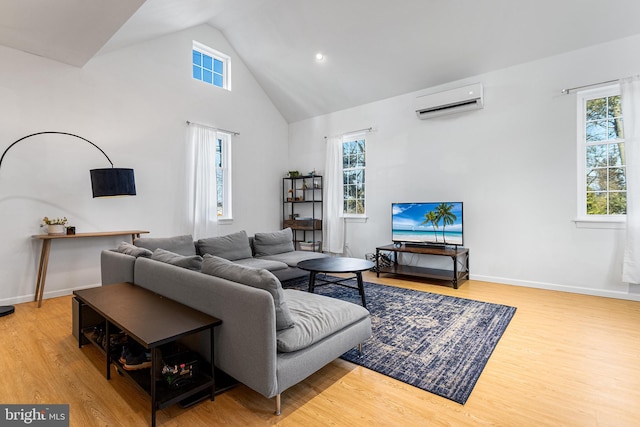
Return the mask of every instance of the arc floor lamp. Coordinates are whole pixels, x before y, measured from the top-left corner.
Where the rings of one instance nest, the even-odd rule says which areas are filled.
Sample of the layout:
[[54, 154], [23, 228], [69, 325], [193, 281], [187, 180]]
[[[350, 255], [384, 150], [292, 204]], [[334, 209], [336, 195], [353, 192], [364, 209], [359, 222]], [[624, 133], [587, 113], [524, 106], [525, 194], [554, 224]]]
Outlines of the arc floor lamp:
[[[90, 169], [90, 174], [93, 198], [119, 196], [131, 196], [136, 195], [135, 179], [133, 169], [123, 168], [115, 168], [112, 161], [108, 156], [99, 146], [87, 139], [71, 133], [54, 131], [45, 131], [31, 134], [23, 137], [17, 140], [7, 147], [0, 158], [0, 168], [7, 152], [14, 146], [22, 141], [35, 136], [47, 134], [56, 134], [68, 136], [82, 140], [90, 144], [100, 151], [106, 158], [111, 165], [111, 168]], [[0, 317], [8, 315], [14, 312], [15, 308], [12, 306], [0, 306]]]

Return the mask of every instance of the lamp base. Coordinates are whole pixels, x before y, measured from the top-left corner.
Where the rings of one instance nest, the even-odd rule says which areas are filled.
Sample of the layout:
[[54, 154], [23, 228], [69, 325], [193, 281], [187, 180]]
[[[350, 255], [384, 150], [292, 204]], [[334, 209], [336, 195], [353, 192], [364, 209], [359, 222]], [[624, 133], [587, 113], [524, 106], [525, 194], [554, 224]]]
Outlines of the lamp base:
[[15, 309], [15, 307], [13, 306], [0, 306], [0, 317], [1, 317], [14, 313]]

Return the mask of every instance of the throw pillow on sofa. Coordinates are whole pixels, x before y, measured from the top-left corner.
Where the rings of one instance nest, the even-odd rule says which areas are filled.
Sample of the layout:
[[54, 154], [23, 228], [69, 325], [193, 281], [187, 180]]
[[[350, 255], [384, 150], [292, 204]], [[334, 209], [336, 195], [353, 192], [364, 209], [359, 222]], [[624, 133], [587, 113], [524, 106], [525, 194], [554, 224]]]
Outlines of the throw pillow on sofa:
[[295, 250], [293, 242], [293, 234], [291, 228], [287, 228], [279, 231], [267, 233], [256, 233], [254, 236], [254, 245], [256, 256], [264, 256], [275, 255], [287, 252], [291, 252]]
[[248, 237], [245, 230], [223, 236], [200, 239], [197, 242], [198, 251], [202, 255], [208, 254], [232, 261], [241, 259], [252, 258], [252, 252]]
[[150, 257], [153, 252], [145, 248], [140, 248], [132, 244], [123, 241], [118, 245], [117, 250], [118, 252], [136, 257], [136, 258], [140, 256], [146, 257]]
[[202, 262], [202, 256], [197, 255], [184, 256], [159, 248], [152, 253], [151, 258], [153, 260], [163, 262], [180, 267], [185, 268], [196, 271], [200, 271]]
[[223, 258], [205, 254], [203, 258], [201, 273], [223, 278], [237, 283], [246, 285], [261, 289], [267, 290], [273, 297], [276, 315], [276, 330], [288, 329], [294, 325], [294, 321], [285, 299], [281, 283], [271, 272], [263, 269], [255, 269], [237, 264]]
[[135, 246], [145, 248], [153, 251], [159, 248], [185, 256], [196, 255], [195, 246], [191, 235], [184, 235], [180, 236], [177, 236], [165, 238], [139, 238], [135, 239], [134, 244]]

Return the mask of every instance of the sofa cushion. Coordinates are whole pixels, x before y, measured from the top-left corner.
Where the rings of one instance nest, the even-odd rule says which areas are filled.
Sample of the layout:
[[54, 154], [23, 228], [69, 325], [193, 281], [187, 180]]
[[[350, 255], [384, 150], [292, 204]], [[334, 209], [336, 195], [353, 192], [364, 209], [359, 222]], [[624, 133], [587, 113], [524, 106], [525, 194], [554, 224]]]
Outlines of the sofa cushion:
[[291, 267], [296, 267], [299, 262], [312, 259], [323, 258], [328, 257], [328, 255], [319, 252], [303, 251], [292, 251], [274, 255], [265, 256], [260, 258], [266, 260], [279, 261], [284, 263]]
[[285, 289], [284, 294], [295, 322], [292, 328], [277, 332], [277, 348], [279, 352], [292, 352], [303, 349], [369, 316], [368, 310], [358, 305], [341, 300], [297, 290]]
[[184, 256], [159, 248], [152, 253], [151, 258], [153, 260], [163, 262], [180, 267], [185, 268], [196, 271], [200, 271], [202, 262], [202, 256], [197, 255]]
[[177, 236], [165, 238], [138, 238], [134, 240], [134, 246], [145, 248], [154, 251], [159, 248], [181, 255], [187, 256], [192, 255], [196, 255], [195, 246], [191, 235], [184, 235], [180, 236]]
[[239, 232], [223, 236], [213, 237], [198, 240], [197, 245], [200, 255], [208, 254], [226, 259], [232, 261], [252, 257], [252, 252], [248, 237], [244, 230]]
[[279, 231], [267, 233], [255, 233], [253, 243], [254, 241], [255, 256], [265, 256], [279, 254], [286, 252], [294, 251], [293, 236], [291, 228], [287, 228]]
[[145, 248], [141, 248], [129, 243], [123, 241], [119, 244], [117, 248], [117, 252], [137, 257], [141, 256], [146, 257], [150, 257], [153, 252]]
[[202, 273], [223, 278], [238, 283], [268, 291], [272, 296], [274, 301], [276, 318], [276, 330], [281, 330], [292, 327], [294, 322], [285, 299], [282, 287], [280, 281], [270, 272], [264, 269], [256, 269], [240, 265], [220, 257], [213, 256], [209, 254], [205, 254], [203, 259], [202, 268]]
[[289, 268], [287, 264], [280, 261], [261, 258], [246, 258], [244, 259], [234, 260], [233, 262], [247, 267], [259, 269], [265, 269], [269, 271], [276, 271], [285, 269]]

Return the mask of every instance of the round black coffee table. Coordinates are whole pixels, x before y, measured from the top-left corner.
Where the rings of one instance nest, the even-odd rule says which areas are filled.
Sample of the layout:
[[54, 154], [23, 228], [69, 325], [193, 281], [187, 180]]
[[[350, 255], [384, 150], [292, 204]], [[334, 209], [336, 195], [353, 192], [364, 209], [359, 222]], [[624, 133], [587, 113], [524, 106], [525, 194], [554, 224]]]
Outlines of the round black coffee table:
[[[366, 307], [366, 303], [362, 277], [362, 272], [370, 269], [374, 267], [374, 263], [364, 259], [340, 257], [329, 257], [309, 260], [298, 263], [297, 267], [303, 270], [310, 272], [309, 285], [309, 292], [313, 293], [316, 286], [328, 284], [336, 284], [358, 290], [361, 297], [363, 307]], [[351, 277], [333, 281], [316, 278], [317, 273], [350, 273], [354, 274], [357, 280], [357, 288], [341, 283], [353, 278]], [[321, 283], [315, 283], [318, 279]]]

